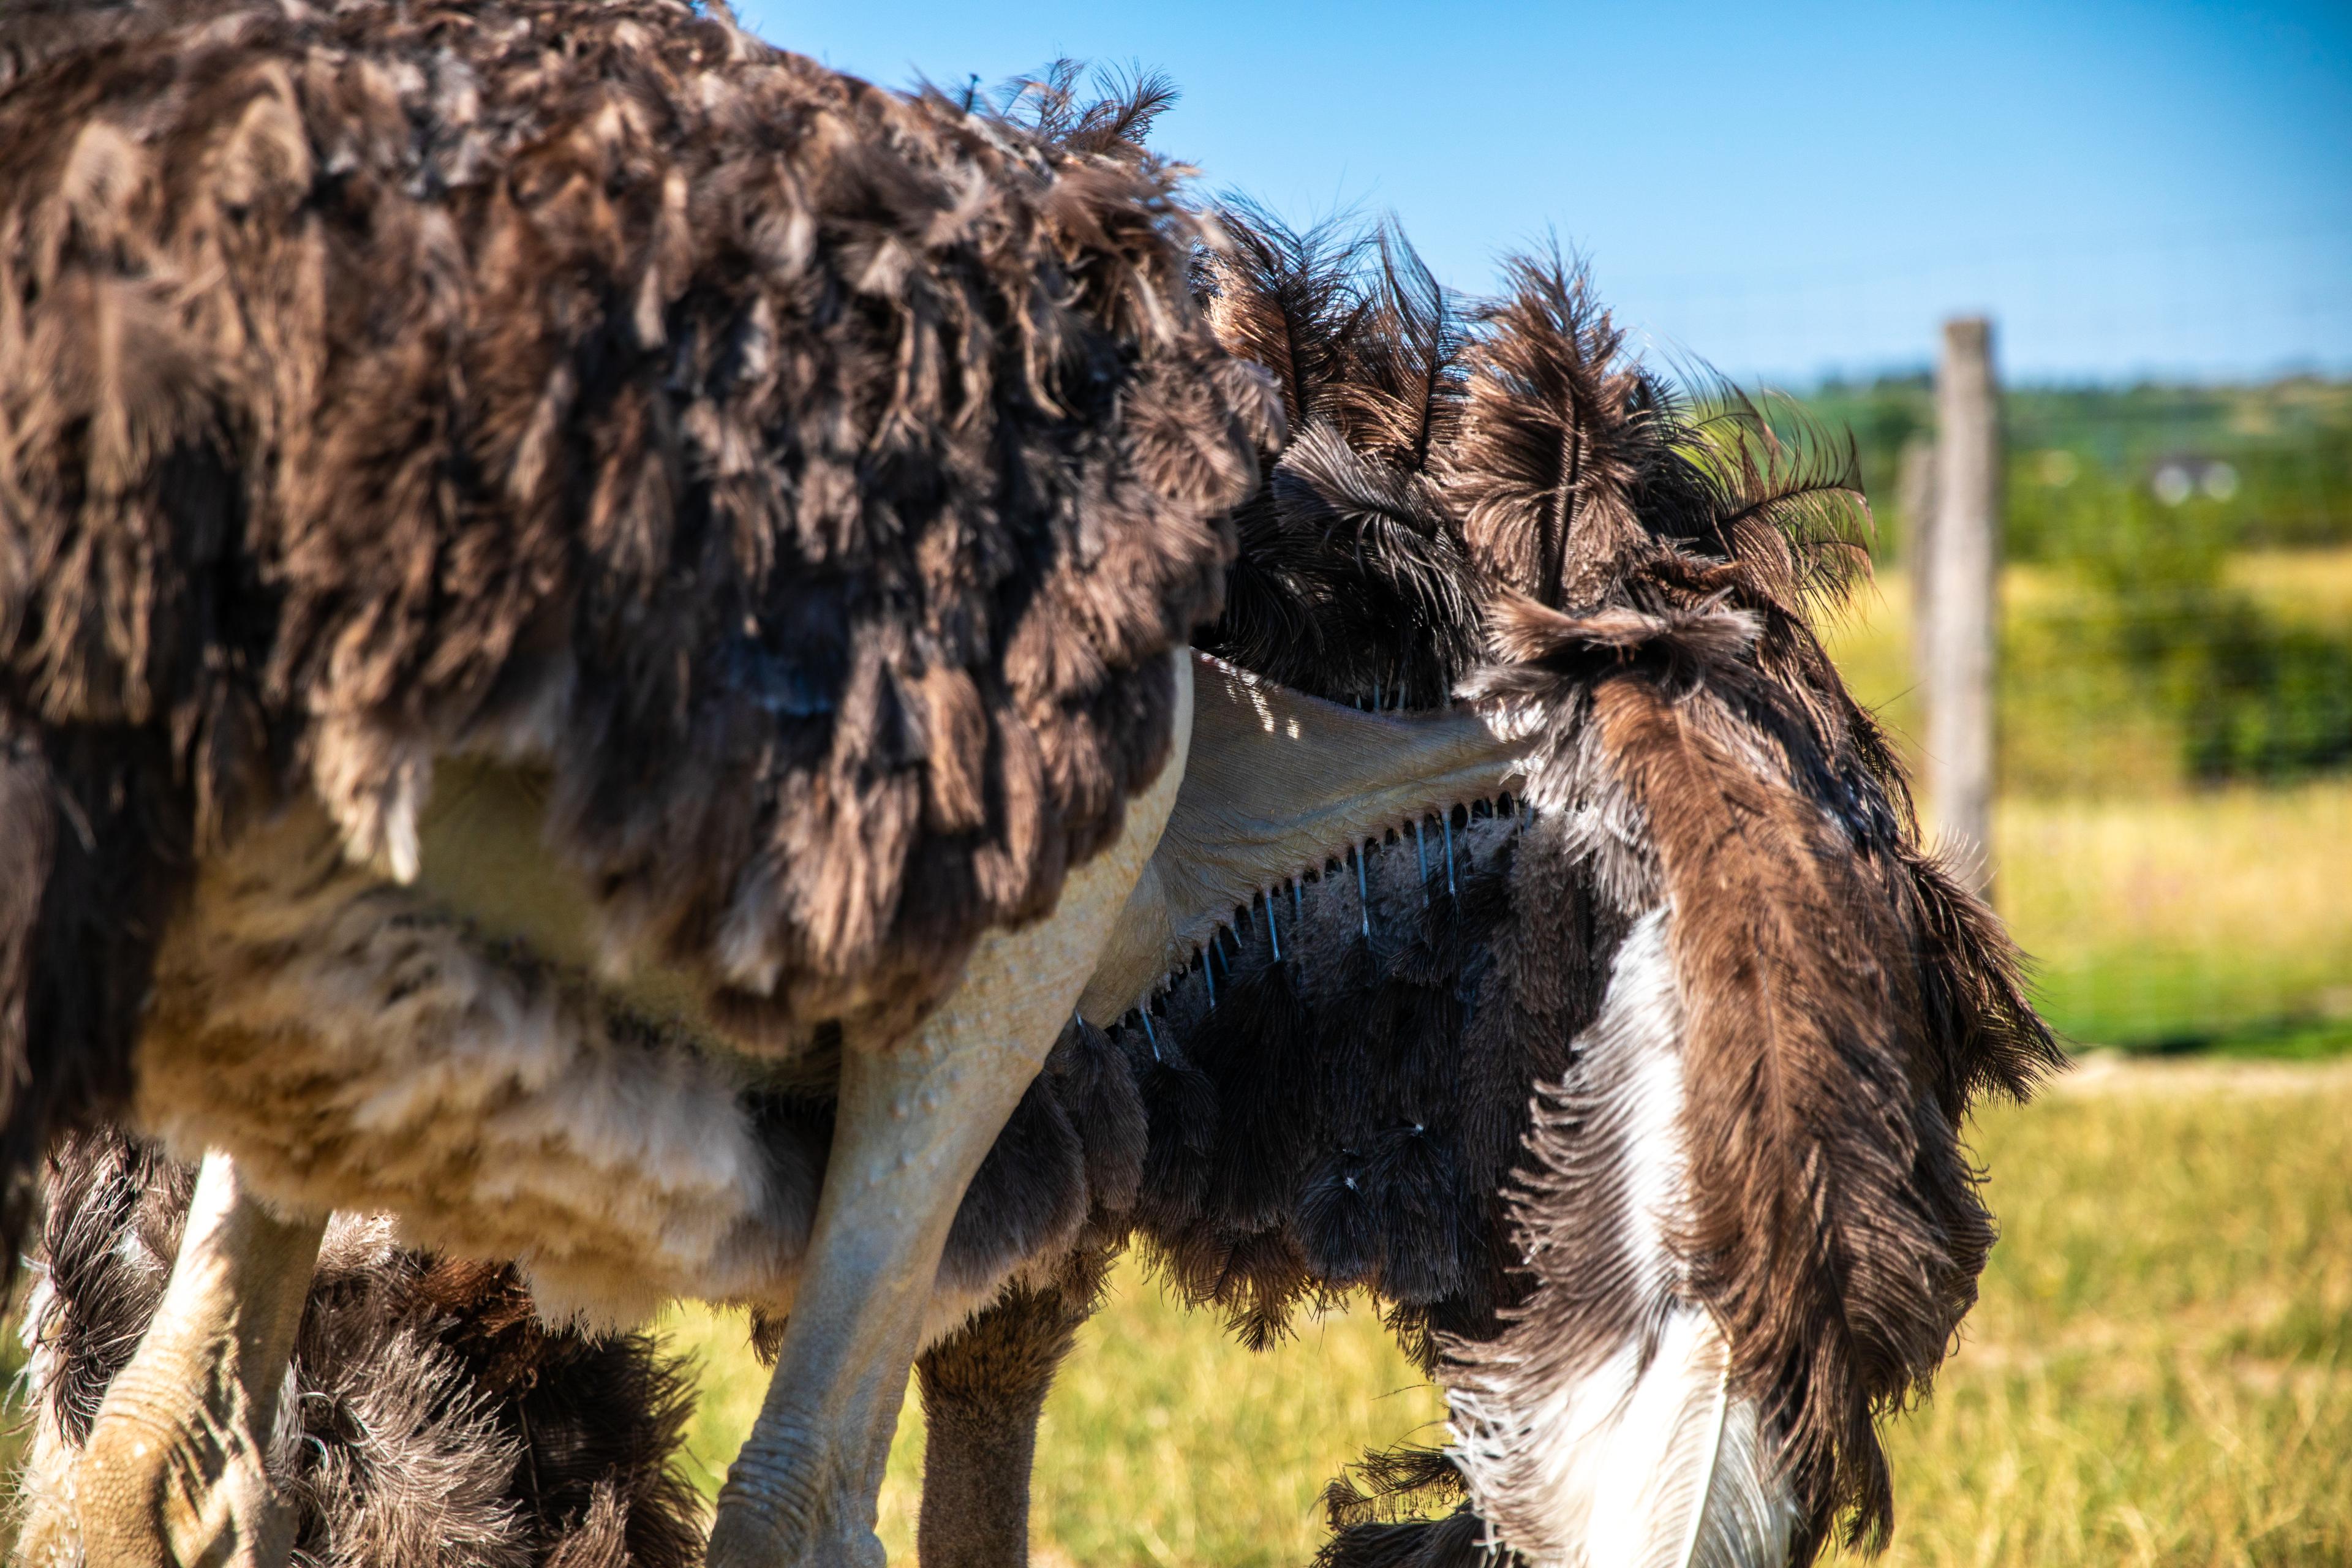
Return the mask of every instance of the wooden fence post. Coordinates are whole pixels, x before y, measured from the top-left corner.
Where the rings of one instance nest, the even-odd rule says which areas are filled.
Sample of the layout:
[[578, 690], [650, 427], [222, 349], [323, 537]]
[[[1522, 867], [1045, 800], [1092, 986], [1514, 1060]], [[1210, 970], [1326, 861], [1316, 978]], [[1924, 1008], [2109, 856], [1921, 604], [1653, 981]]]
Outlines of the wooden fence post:
[[1922, 680], [1932, 661], [1928, 637], [1933, 623], [1924, 608], [1934, 592], [1931, 580], [1933, 522], [1936, 496], [1935, 443], [1930, 434], [1917, 434], [1906, 440], [1900, 450], [1895, 501], [1906, 528], [1902, 559], [1909, 578], [1912, 639], [1912, 666], [1916, 680]]
[[1990, 893], [1993, 872], [1990, 816], [1995, 778], [1994, 675], [2002, 480], [1996, 386], [1991, 362], [1990, 322], [1981, 318], [1957, 318], [1945, 322], [1936, 391], [1937, 414], [1933, 515], [1924, 580], [1931, 585], [1919, 603], [1927, 667], [1921, 671], [1927, 705], [1928, 800], [1935, 822], [1958, 850], [1965, 871], [1979, 891]]

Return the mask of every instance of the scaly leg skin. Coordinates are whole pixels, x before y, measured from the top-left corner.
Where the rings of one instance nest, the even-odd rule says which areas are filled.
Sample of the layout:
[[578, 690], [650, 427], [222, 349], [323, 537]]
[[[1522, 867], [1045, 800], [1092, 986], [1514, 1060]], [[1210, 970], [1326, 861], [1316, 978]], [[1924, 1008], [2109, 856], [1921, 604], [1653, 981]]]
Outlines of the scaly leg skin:
[[1182, 775], [1191, 724], [1191, 665], [1178, 649], [1175, 745], [1170, 762], [1148, 791], [1129, 801], [1120, 840], [1071, 874], [1055, 912], [1023, 931], [991, 931], [976, 947], [957, 989], [911, 1039], [845, 1042], [835, 1132], [809, 1247], [766, 1400], [721, 1492], [706, 1562], [712, 1568], [878, 1568], [885, 1557], [874, 1532], [877, 1491], [949, 1228], [970, 1180], [1065, 1026], [1162, 829]]
[[157, 1315], [102, 1400], [71, 1485], [89, 1568], [282, 1568], [290, 1549], [295, 1519], [270, 1487], [262, 1463], [324, 1226], [324, 1215], [289, 1224], [242, 1190], [230, 1157], [215, 1150], [204, 1158], [177, 1258]]
[[923, 1568], [1027, 1568], [1030, 1485], [1038, 1419], [1055, 1371], [1074, 1343], [1077, 1330], [1094, 1311], [1115, 1247], [1081, 1244], [1053, 1281], [1039, 1289], [1017, 1282], [960, 1331], [925, 1353], [917, 1364], [926, 1418], [925, 1468], [918, 1535], [918, 1557]]

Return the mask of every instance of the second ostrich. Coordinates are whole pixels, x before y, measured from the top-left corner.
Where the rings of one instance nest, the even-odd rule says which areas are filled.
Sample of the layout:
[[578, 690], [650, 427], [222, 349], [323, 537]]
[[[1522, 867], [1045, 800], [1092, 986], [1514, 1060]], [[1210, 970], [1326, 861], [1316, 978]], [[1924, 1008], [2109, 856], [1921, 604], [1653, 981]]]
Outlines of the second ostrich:
[[[1138, 1082], [1150, 1133], [1134, 1203], [1101, 1228], [1141, 1240], [1178, 1290], [1262, 1343], [1301, 1301], [1366, 1289], [1453, 1406], [1453, 1446], [1374, 1457], [1360, 1485], [1335, 1482], [1327, 1568], [1475, 1568], [1498, 1545], [1530, 1564], [1808, 1563], [1842, 1523], [1850, 1544], [1884, 1543], [1895, 1502], [1875, 1424], [1927, 1386], [1969, 1304], [1993, 1235], [1959, 1127], [1981, 1096], [2023, 1097], [2059, 1058], [1998, 922], [1920, 842], [1901, 771], [1810, 630], [1857, 571], [1850, 456], [1726, 391], [1701, 411], [1629, 358], [1578, 276], [1549, 258], [1515, 262], [1508, 294], [1469, 310], [1447, 297], [1394, 233], [1369, 242], [1231, 212], [1202, 280], [1222, 340], [1276, 373], [1295, 437], [1241, 518], [1225, 615], [1195, 640], [1291, 687], [1365, 710], [1442, 709], [1450, 696], [1498, 706], [1538, 749], [1511, 795], [1396, 826], [1234, 910], [1198, 962], [1111, 1035]], [[1098, 1279], [1083, 1259], [1056, 1280], [1011, 1293], [919, 1363], [927, 1408], [953, 1434], [950, 1475], [990, 1450], [1011, 1465]], [[926, 1480], [925, 1563], [1005, 1568], [1025, 1560], [1024, 1522], [1000, 1502], [992, 1531]]]

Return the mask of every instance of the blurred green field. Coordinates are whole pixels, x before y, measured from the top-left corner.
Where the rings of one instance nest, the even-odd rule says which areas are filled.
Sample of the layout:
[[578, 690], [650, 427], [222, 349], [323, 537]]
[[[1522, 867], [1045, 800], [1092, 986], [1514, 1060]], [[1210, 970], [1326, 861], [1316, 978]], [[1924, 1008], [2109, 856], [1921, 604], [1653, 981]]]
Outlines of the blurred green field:
[[[2003, 574], [1999, 703], [2000, 785], [2007, 798], [2062, 796], [2111, 800], [2189, 794], [2174, 724], [2111, 653], [2085, 637], [2077, 617], [2091, 614], [2099, 595], [2068, 570], [2013, 564]], [[1824, 628], [1826, 641], [1856, 698], [1877, 714], [1916, 773], [1924, 717], [1912, 658], [1913, 609], [1910, 576], [1900, 567], [1884, 567]], [[2237, 552], [2221, 567], [2221, 581], [2282, 626], [2341, 636], [2352, 633], [2352, 547]]]
[[2008, 800], [1996, 813], [2000, 872], [1995, 900], [2036, 965], [2036, 998], [2044, 1015], [2074, 1041], [2158, 1051], [2197, 1050], [2264, 1056], [2323, 1056], [2352, 1049], [2352, 784], [2336, 780], [2277, 790], [2238, 788], [2191, 795], [2134, 800]]
[[[2053, 640], [2050, 615], [2074, 589], [2061, 573], [2017, 566], [2004, 576], [2003, 796], [1996, 812], [1997, 904], [2036, 965], [2037, 996], [2048, 1018], [2074, 1042], [2134, 1048], [2311, 1057], [2352, 1049], [2352, 779], [2339, 772], [2278, 785], [2199, 786], [2183, 776], [2178, 735], [2116, 666]], [[1832, 631], [1830, 644], [1857, 696], [1878, 711], [1916, 770], [1920, 719], [1911, 666], [1908, 582], [1901, 572], [1885, 572]], [[2231, 560], [2229, 577], [2284, 624], [2352, 629], [2352, 550], [2245, 553]]]
[[[2352, 1561], [2352, 1067], [2135, 1062], [2088, 1073], [2042, 1104], [1985, 1114], [1975, 1139], [2005, 1232], [1957, 1353], [1928, 1403], [1891, 1426], [1899, 1521], [1889, 1568], [2022, 1568], [2056, 1563], [2337, 1565]], [[1307, 1323], [1297, 1342], [1255, 1357], [1226, 1340], [1214, 1318], [1176, 1309], [1132, 1260], [1055, 1388], [1041, 1436], [1033, 1530], [1040, 1563], [1201, 1568], [1305, 1563], [1323, 1539], [1319, 1489], [1361, 1447], [1436, 1433], [1443, 1408], [1363, 1309]], [[763, 1376], [742, 1347], [741, 1321], [693, 1310], [673, 1321], [673, 1342], [702, 1358], [709, 1394], [691, 1439], [698, 1476], [712, 1490], [755, 1410]], [[884, 1495], [883, 1538], [897, 1561], [910, 1561], [922, 1441], [919, 1400], [909, 1397]]]

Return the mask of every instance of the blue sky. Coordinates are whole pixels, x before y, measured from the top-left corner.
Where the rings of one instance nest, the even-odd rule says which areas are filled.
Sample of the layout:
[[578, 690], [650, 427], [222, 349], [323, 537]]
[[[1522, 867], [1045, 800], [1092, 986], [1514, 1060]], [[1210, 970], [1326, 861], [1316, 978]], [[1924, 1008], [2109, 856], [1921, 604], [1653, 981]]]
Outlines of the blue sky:
[[1990, 310], [2007, 374], [2018, 380], [2258, 375], [2297, 367], [2352, 371], [2352, 0], [2285, 5], [1337, 5], [1276, 0], [1136, 6], [1061, 0], [849, 5], [835, 0], [747, 0], [739, 14], [767, 38], [885, 84], [996, 82], [1060, 56], [1166, 70], [1185, 94], [1154, 136], [1161, 150], [1197, 164], [1209, 189], [1244, 191], [1296, 222], [1343, 209], [1395, 214], [1445, 281], [1472, 291], [1490, 286], [1497, 256], [1552, 235], [1588, 258], [1602, 296], [1656, 348], [1782, 383], [1926, 363], [1942, 314]]

